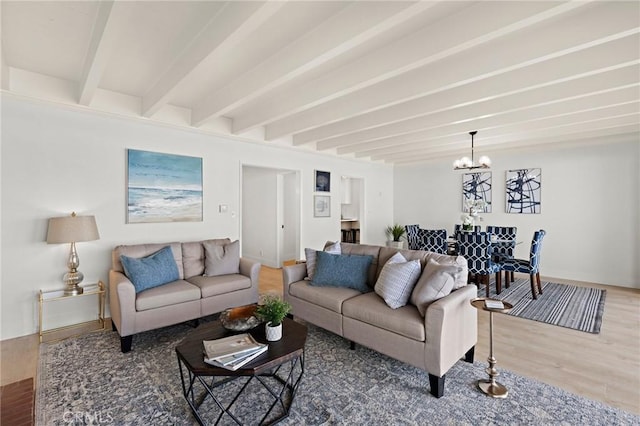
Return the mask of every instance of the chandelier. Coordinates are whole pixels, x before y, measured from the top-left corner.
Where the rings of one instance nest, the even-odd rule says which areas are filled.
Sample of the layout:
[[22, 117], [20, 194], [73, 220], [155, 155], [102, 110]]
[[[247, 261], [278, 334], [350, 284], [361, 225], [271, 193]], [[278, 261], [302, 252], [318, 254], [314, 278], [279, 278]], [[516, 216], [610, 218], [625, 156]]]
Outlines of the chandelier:
[[482, 168], [489, 168], [491, 164], [491, 160], [486, 156], [481, 156], [479, 159], [479, 165], [474, 164], [474, 135], [478, 132], [476, 131], [469, 132], [472, 138], [471, 143], [471, 158], [465, 156], [461, 158], [454, 161], [453, 165], [455, 170], [470, 170]]

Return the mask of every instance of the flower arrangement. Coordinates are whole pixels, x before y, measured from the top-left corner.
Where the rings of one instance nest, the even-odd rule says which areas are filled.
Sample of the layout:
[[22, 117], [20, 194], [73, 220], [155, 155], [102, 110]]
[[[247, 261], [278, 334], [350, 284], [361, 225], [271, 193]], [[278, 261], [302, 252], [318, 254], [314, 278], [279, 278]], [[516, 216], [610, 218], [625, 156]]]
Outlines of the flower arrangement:
[[487, 204], [484, 200], [478, 199], [474, 200], [466, 199], [464, 203], [466, 211], [468, 209], [468, 213], [461, 215], [462, 225], [462, 230], [473, 230], [475, 223], [476, 219], [482, 222], [483, 218], [479, 216], [479, 213], [484, 212]]

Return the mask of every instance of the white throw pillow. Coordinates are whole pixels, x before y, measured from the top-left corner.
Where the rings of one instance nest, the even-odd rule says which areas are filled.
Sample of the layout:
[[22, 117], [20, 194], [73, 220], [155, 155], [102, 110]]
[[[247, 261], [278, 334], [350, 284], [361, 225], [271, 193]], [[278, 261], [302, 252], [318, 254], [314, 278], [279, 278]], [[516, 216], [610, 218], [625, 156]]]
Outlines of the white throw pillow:
[[462, 268], [457, 265], [447, 264], [440, 264], [433, 259], [429, 259], [420, 278], [417, 283], [411, 295], [411, 303], [417, 307], [421, 315], [424, 317], [429, 304], [451, 293], [455, 283], [455, 275], [461, 272]]
[[398, 252], [387, 261], [383, 267], [374, 288], [375, 292], [384, 299], [386, 304], [393, 309], [396, 309], [406, 305], [409, 300], [413, 289], [420, 275], [421, 270], [420, 261], [418, 260], [407, 261], [402, 254]]
[[[317, 250], [309, 248], [305, 248], [305, 252], [307, 273], [307, 277], [304, 278], [307, 280], [312, 280], [315, 273], [316, 267], [316, 254]], [[327, 246], [324, 251], [331, 254], [342, 254], [340, 242], [337, 242]]]
[[239, 250], [239, 241], [237, 240], [228, 244], [221, 245], [206, 241], [203, 244], [205, 252], [205, 276], [215, 276], [239, 273], [239, 263], [240, 259]]

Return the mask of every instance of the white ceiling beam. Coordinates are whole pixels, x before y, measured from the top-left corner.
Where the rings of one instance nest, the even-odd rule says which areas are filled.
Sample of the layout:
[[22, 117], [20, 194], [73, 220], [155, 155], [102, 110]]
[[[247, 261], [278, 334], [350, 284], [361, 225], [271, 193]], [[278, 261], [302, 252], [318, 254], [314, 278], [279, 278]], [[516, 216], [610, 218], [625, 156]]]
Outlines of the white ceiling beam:
[[[638, 124], [640, 116], [636, 111], [635, 113], [578, 122], [565, 123], [560, 125], [509, 133], [502, 133], [498, 132], [478, 138], [477, 142], [482, 141], [482, 145], [476, 145], [475, 152], [479, 155], [503, 147], [508, 147], [524, 140], [541, 140], [547, 138], [580, 133], [586, 133], [594, 131], [634, 125]], [[461, 139], [461, 135], [449, 137], [433, 146], [419, 147], [405, 151], [386, 154], [370, 155], [371, 160], [398, 161], [407, 160], [413, 158], [428, 158], [430, 154], [437, 153], [446, 154], [448, 148], [453, 160], [457, 154], [470, 152], [470, 139]], [[466, 143], [466, 151], [462, 147]]]
[[[543, 25], [513, 34], [508, 40], [496, 40], [476, 48], [465, 55], [458, 55], [433, 63], [426, 67], [405, 73], [401, 78], [390, 79], [346, 97], [339, 98], [290, 117], [287, 121], [287, 130], [295, 133], [407, 101], [509, 72], [578, 51], [626, 37], [634, 38], [639, 32], [637, 18], [627, 13], [634, 4], [616, 2], [596, 7], [588, 8], [580, 13], [572, 13], [564, 19], [556, 19]], [[268, 133], [275, 123], [266, 127]]]
[[122, 26], [127, 23], [131, 10], [131, 5], [127, 5], [126, 2], [108, 0], [99, 2], [98, 10], [89, 45], [89, 48], [85, 57], [81, 80], [79, 84], [78, 103], [82, 105], [89, 105], [93, 98], [98, 87], [104, 71], [110, 58], [112, 51], [118, 39]]
[[[626, 142], [637, 140], [640, 136], [640, 125], [639, 123], [617, 127], [610, 127], [582, 133], [578, 132], [541, 139], [525, 139], [517, 141], [513, 141], [507, 144], [497, 145], [487, 150], [488, 153], [543, 150], [560, 149], [567, 147], [584, 147], [594, 145], [609, 144]], [[426, 155], [422, 155], [392, 162], [397, 166], [446, 160], [451, 159], [454, 157], [451, 153], [434, 153]], [[462, 151], [454, 155], [463, 155]]]
[[199, 121], [222, 115], [241, 106], [315, 68], [351, 50], [393, 28], [401, 25], [416, 15], [433, 6], [435, 2], [420, 2], [414, 3], [386, 2], [362, 3], [356, 2], [349, 5], [265, 61], [199, 102], [194, 112]]
[[[278, 97], [276, 102], [256, 106], [234, 122], [234, 130], [239, 131], [256, 126], [268, 124], [361, 89], [404, 74], [438, 60], [470, 49], [520, 30], [539, 22], [583, 6], [585, 3], [568, 3], [557, 6], [544, 2], [480, 2], [457, 13], [426, 26], [425, 28], [355, 61], [350, 64], [308, 84], [303, 90], [295, 87]], [[296, 128], [294, 132], [274, 124], [267, 127], [266, 135], [268, 139], [275, 138], [305, 129]]]
[[[263, 3], [245, 2], [229, 2], [206, 24], [198, 34], [176, 58], [169, 68], [163, 72], [159, 80], [145, 95], [142, 102], [142, 116], [150, 117], [169, 101], [180, 86], [199, 65], [216, 57], [224, 58], [225, 54], [236, 47], [260, 26], [266, 22], [287, 3], [283, 1], [268, 1]], [[204, 120], [192, 115], [193, 126], [199, 126]]]
[[[600, 62], [596, 65], [599, 72], [585, 76], [586, 68], [580, 68], [578, 73], [572, 76], [563, 64], [570, 65], [577, 62], [583, 66], [580, 60], [571, 60], [576, 55], [585, 55], [580, 53], [560, 58], [536, 67], [543, 66], [546, 72], [541, 73], [519, 70], [511, 74], [512, 78], [506, 79], [502, 76], [491, 77], [475, 85], [463, 86], [389, 107], [297, 134], [293, 136], [293, 145], [330, 140], [335, 137], [354, 135], [361, 131], [382, 128], [389, 124], [404, 122], [418, 118], [428, 121], [430, 116], [449, 112], [459, 114], [458, 119], [471, 115], [477, 115], [477, 111], [485, 112], [492, 102], [498, 100], [503, 109], [515, 108], [522, 102], [535, 104], [565, 98], [573, 97], [586, 92], [595, 92], [613, 87], [626, 85], [637, 81], [640, 70], [638, 65], [603, 72]], [[546, 87], [553, 90], [539, 90]], [[549, 73], [553, 69], [557, 69], [555, 73]]]
[[368, 156], [373, 153], [392, 152], [405, 146], [428, 139], [466, 133], [470, 130], [480, 130], [484, 136], [488, 130], [507, 128], [511, 126], [521, 126], [525, 123], [538, 123], [544, 120], [559, 117], [563, 120], [573, 120], [572, 115], [583, 112], [592, 111], [596, 116], [612, 114], [607, 108], [635, 103], [637, 109], [640, 96], [638, 90], [640, 83], [636, 82], [619, 90], [607, 91], [578, 96], [558, 102], [539, 104], [505, 113], [483, 117], [463, 123], [449, 123], [434, 128], [393, 137], [389, 137], [375, 141], [346, 146], [337, 149], [337, 154], [346, 154], [355, 153], [357, 157]]

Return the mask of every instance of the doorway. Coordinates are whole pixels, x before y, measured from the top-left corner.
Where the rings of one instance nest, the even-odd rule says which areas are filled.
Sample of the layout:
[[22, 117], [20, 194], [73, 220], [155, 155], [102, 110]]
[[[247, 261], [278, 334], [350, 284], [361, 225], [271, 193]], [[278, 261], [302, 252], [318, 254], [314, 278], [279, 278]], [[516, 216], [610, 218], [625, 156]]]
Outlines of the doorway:
[[280, 268], [283, 262], [290, 259], [298, 259], [300, 249], [300, 171], [247, 165], [243, 165], [241, 180], [242, 193], [241, 206], [241, 228], [242, 256], [274, 268]]
[[364, 213], [364, 178], [348, 176], [342, 176], [340, 181], [341, 207], [340, 227], [341, 229], [341, 242], [358, 243], [362, 243], [362, 232], [365, 220]]

